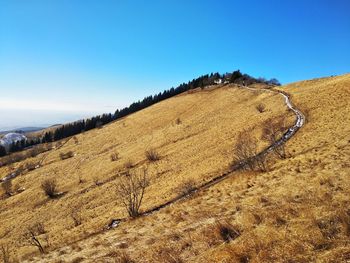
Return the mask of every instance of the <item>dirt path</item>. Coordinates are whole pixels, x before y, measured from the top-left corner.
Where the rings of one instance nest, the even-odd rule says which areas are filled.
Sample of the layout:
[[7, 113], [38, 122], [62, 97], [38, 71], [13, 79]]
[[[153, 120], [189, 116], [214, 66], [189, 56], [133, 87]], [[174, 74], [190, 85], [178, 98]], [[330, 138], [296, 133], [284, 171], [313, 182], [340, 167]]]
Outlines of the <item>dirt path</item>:
[[[281, 145], [287, 142], [290, 138], [294, 136], [297, 131], [304, 125], [305, 121], [305, 117], [303, 113], [293, 105], [288, 94], [282, 91], [274, 89], [266, 89], [268, 88], [260, 89], [251, 88], [244, 86], [239, 86], [239, 88], [250, 90], [255, 91], [253, 92], [259, 91], [277, 93], [284, 97], [286, 106], [293, 111], [296, 116], [296, 120], [294, 124], [282, 135], [282, 137], [273, 144], [267, 147], [255, 156], [251, 158], [254, 158], [268, 154]], [[148, 210], [142, 213], [141, 216], [149, 215], [177, 202], [197, 192], [208, 188], [216, 184], [229, 177], [232, 173], [245, 165], [245, 163], [239, 163], [230, 169], [222, 174], [199, 186], [184, 194], [174, 198], [165, 203]], [[119, 222], [125, 221], [126, 218], [122, 219], [118, 219]]]

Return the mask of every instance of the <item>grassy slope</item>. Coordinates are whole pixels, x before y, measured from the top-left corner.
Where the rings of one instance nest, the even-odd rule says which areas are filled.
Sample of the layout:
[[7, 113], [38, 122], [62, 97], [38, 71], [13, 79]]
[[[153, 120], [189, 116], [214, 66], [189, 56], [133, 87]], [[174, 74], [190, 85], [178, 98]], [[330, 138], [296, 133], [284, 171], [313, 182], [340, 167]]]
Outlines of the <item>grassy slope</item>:
[[[251, 128], [258, 136], [262, 121], [270, 117], [288, 113], [281, 97], [269, 94], [261, 94], [230, 87], [193, 92], [165, 101], [98, 130], [91, 131], [78, 136], [79, 143], [69, 142], [59, 150], [51, 151], [45, 161], [43, 167], [15, 179], [13, 183], [27, 188], [24, 192], [0, 202], [0, 216], [1, 220], [0, 237], [17, 249], [18, 258], [31, 258], [35, 250], [19, 241], [26, 228], [35, 222], [44, 222], [52, 251], [44, 259], [36, 256], [36, 260], [69, 262], [81, 258], [91, 262], [114, 262], [116, 256], [125, 252], [139, 262], [169, 262], [178, 256], [189, 262], [239, 262], [249, 258], [253, 262], [264, 262], [293, 260], [297, 262], [342, 260], [349, 255], [350, 213], [349, 208], [349, 115], [350, 111], [348, 102], [350, 81], [350, 75], [338, 77], [295, 83], [282, 88], [291, 94], [294, 103], [307, 113], [308, 122], [286, 146], [291, 158], [271, 164], [271, 171], [263, 174], [243, 172], [234, 174], [228, 179], [206, 190], [200, 192], [188, 200], [182, 201], [149, 216], [126, 222], [116, 229], [86, 238], [91, 233], [95, 233], [104, 227], [111, 218], [126, 217], [125, 212], [116, 199], [114, 189], [125, 162], [130, 160], [138, 166], [147, 166], [151, 180], [151, 186], [147, 192], [143, 209], [151, 208], [177, 195], [179, 186], [191, 178], [198, 185], [226, 170], [231, 160], [232, 149], [237, 133], [245, 127]], [[40, 182], [47, 177], [57, 177], [61, 191], [68, 191], [60, 200], [48, 201], [40, 190]], [[216, 229], [219, 223], [229, 224], [241, 232], [241, 236], [230, 243], [223, 243]], [[144, 153], [149, 148], [156, 148], [162, 157], [159, 162], [150, 164], [145, 160]], [[73, 209], [79, 209], [84, 223], [76, 228], [70, 216]], [[63, 161], [59, 160], [59, 153], [73, 150], [77, 156]], [[267, 105], [268, 112], [258, 113], [255, 107], [261, 100]], [[114, 151], [119, 152], [121, 159], [111, 163], [109, 156]], [[99, 186], [93, 185], [96, 180], [107, 182]], [[6, 174], [9, 168], [0, 168], [1, 173]], [[175, 124], [176, 117], [183, 122], [179, 125]], [[79, 183], [79, 177], [83, 179], [84, 183]]]

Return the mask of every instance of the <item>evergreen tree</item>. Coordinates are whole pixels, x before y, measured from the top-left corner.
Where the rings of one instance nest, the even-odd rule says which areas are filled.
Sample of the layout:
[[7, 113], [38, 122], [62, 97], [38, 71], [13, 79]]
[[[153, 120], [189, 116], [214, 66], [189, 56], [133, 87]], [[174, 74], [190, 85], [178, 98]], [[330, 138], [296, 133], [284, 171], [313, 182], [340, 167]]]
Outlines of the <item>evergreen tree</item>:
[[4, 146], [0, 145], [0, 157], [2, 157], [6, 155], [7, 153], [7, 152]]

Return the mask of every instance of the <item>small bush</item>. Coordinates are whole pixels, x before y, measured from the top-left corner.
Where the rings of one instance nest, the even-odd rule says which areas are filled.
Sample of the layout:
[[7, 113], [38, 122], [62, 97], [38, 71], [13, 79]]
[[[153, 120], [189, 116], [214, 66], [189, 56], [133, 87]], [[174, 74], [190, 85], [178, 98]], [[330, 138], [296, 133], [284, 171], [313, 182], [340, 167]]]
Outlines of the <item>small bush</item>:
[[10, 250], [8, 245], [2, 245], [1, 248], [1, 253], [2, 259], [4, 263], [8, 263], [12, 262], [9, 260], [11, 260], [10, 255]]
[[41, 187], [44, 192], [49, 198], [53, 198], [57, 197], [57, 184], [55, 179], [47, 179], [43, 181]]
[[158, 161], [160, 158], [160, 157], [157, 151], [153, 149], [150, 149], [146, 151], [145, 154], [147, 159], [152, 162]]
[[79, 211], [72, 211], [71, 216], [72, 219], [74, 223], [75, 228], [76, 227], [82, 224], [82, 219], [81, 215]]
[[33, 162], [30, 162], [26, 164], [26, 169], [29, 171], [35, 170], [38, 164]]
[[125, 162], [124, 166], [126, 169], [130, 169], [134, 167], [133, 163], [131, 163], [133, 162], [129, 160]]
[[46, 232], [44, 224], [40, 222], [38, 222], [36, 223], [29, 228], [30, 231], [37, 234], [38, 235], [45, 234]]
[[193, 191], [195, 188], [195, 184], [194, 180], [190, 179], [184, 182], [179, 186], [178, 191], [180, 195], [186, 195]]
[[5, 195], [10, 196], [12, 195], [12, 180], [7, 180], [1, 183], [3, 184], [1, 185], [3, 190], [5, 194]]
[[127, 211], [130, 217], [136, 218], [140, 214], [139, 210], [142, 203], [145, 191], [149, 184], [149, 181], [146, 173], [146, 169], [140, 169], [138, 173], [135, 171], [129, 174], [129, 176], [121, 178], [121, 180], [117, 186], [116, 192], [118, 200], [121, 202]]
[[110, 155], [111, 161], [117, 161], [119, 158], [119, 153], [115, 152]]
[[219, 234], [223, 241], [227, 243], [235, 239], [241, 235], [239, 230], [236, 229], [231, 225], [227, 223], [223, 224], [219, 224], [217, 229], [218, 229]]
[[182, 123], [181, 119], [179, 118], [178, 117], [175, 121], [176, 124], [179, 125]]
[[94, 176], [93, 179], [94, 184], [97, 186], [99, 186], [103, 184], [99, 178], [100, 177]]
[[266, 171], [268, 167], [267, 168], [267, 163], [266, 154], [258, 154], [258, 146], [256, 138], [251, 135], [248, 131], [245, 130], [239, 134], [237, 141], [234, 148], [234, 159], [231, 168], [234, 169], [240, 168], [243, 169], [255, 170]]
[[121, 254], [121, 255], [117, 257], [115, 262], [120, 263], [135, 263], [135, 262], [128, 254], [124, 253]]
[[60, 153], [60, 156], [61, 160], [69, 159], [70, 158], [74, 157], [74, 153], [73, 151], [69, 151], [65, 153]]
[[258, 111], [258, 112], [262, 113], [265, 112], [266, 108], [265, 104], [261, 103], [257, 105], [256, 108]]

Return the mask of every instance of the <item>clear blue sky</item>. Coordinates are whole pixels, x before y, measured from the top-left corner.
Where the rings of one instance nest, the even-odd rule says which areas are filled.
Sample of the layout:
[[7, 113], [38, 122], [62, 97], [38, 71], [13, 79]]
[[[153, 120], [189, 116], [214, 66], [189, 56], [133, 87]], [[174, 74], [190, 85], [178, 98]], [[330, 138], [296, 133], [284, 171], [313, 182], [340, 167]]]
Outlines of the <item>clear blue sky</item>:
[[11, 122], [11, 112], [17, 116], [24, 112], [31, 113], [15, 123], [33, 125], [62, 122], [103, 112], [111, 112], [136, 100], [187, 81], [199, 75], [218, 71], [222, 73], [239, 69], [254, 76], [275, 77], [283, 83], [323, 76], [334, 75], [350, 72], [350, 1], [344, 0], [243, 1], [197, 0], [140, 1], [72, 0], [33, 1], [0, 0], [0, 118], [6, 114], [8, 124], [1, 123], [0, 127], [17, 126]]

